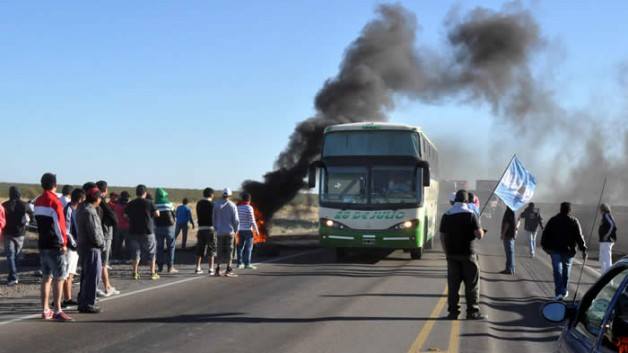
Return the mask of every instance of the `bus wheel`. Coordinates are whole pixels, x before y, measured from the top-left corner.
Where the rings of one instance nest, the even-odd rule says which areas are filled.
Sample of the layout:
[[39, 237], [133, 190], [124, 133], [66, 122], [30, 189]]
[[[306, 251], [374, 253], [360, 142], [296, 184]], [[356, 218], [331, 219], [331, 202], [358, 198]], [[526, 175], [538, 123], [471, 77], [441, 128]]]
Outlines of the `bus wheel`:
[[420, 247], [416, 249], [411, 249], [410, 252], [411, 259], [421, 259], [422, 257], [423, 249], [424, 248]]
[[347, 250], [344, 248], [336, 248], [336, 260], [339, 261], [343, 260], [346, 258], [347, 254]]
[[424, 233], [424, 244], [425, 249], [432, 249], [433, 247], [434, 234], [433, 236], [428, 239], [428, 229], [427, 222], [425, 222]]

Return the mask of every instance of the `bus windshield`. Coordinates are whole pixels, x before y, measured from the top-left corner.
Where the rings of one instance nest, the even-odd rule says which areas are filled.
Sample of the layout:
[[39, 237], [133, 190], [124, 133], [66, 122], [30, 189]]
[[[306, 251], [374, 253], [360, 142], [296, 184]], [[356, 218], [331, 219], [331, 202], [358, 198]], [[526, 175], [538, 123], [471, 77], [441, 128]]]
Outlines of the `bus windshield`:
[[411, 166], [373, 166], [371, 174], [372, 175], [370, 196], [371, 195], [371, 204], [388, 204], [415, 203], [420, 200], [419, 190], [423, 188], [417, 188], [417, 184], [422, 186], [415, 173], [415, 168]]
[[328, 167], [326, 171], [322, 185], [323, 189], [321, 193], [321, 201], [335, 203], [358, 204], [367, 204], [366, 186], [367, 172], [367, 167]]
[[393, 130], [380, 130], [378, 131], [340, 131], [329, 133], [325, 136], [323, 151], [323, 157], [340, 156], [405, 156], [420, 157], [420, 149], [419, 134], [413, 131]]

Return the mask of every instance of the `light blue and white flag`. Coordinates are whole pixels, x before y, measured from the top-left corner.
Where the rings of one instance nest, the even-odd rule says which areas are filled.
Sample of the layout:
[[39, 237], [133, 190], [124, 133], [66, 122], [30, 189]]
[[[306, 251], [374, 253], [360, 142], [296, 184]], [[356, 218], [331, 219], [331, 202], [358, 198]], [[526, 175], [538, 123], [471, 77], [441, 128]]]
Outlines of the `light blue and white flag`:
[[519, 209], [531, 200], [534, 194], [536, 186], [536, 178], [525, 168], [520, 160], [515, 156], [508, 167], [504, 175], [500, 181], [494, 193], [509, 207], [516, 212]]

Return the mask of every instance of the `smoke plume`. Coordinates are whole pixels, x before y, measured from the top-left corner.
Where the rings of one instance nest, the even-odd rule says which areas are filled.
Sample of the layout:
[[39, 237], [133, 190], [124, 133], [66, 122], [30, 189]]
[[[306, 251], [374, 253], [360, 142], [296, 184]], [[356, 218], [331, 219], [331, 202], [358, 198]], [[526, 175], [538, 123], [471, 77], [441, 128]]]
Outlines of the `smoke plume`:
[[[568, 112], [556, 102], [550, 90], [534, 77], [531, 67], [532, 58], [547, 46], [539, 27], [530, 12], [515, 4], [509, 4], [500, 11], [477, 8], [463, 15], [453, 12], [444, 20], [447, 35], [444, 48], [416, 50], [417, 18], [400, 5], [382, 5], [377, 8], [375, 18], [365, 25], [357, 39], [348, 46], [336, 77], [327, 80], [315, 98], [315, 115], [299, 123], [290, 137], [288, 145], [277, 159], [273, 170], [265, 175], [263, 182], [245, 181], [242, 187], [253, 195], [256, 205], [268, 220], [303, 188], [309, 164], [319, 156], [323, 132], [327, 126], [343, 123], [387, 120], [387, 113], [394, 108], [395, 98], [403, 97], [428, 104], [456, 101], [462, 104], [486, 104], [491, 108], [496, 123], [515, 130], [522, 141], [519, 147], [525, 149], [532, 155], [535, 149], [558, 142], [572, 142], [577, 135], [579, 143], [589, 141], [588, 152], [584, 158], [573, 156], [579, 163], [560, 162], [564, 167], [563, 177], [583, 176], [582, 183], [590, 183], [598, 178], [602, 169], [608, 170], [613, 164], [600, 165], [592, 171], [590, 166], [600, 159], [607, 160], [604, 146], [598, 145], [605, 135], [586, 134], [584, 139], [577, 123], [583, 118]], [[626, 161], [616, 172], [617, 176], [625, 171]], [[548, 173], [548, 179], [557, 178], [556, 173]], [[441, 159], [441, 164], [450, 162]]]

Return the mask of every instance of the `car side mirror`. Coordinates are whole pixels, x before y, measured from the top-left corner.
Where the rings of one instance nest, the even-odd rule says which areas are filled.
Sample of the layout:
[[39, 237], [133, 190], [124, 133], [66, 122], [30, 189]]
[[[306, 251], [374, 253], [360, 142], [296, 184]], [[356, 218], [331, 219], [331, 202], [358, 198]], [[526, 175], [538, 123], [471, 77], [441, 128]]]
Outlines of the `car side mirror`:
[[544, 304], [542, 308], [542, 315], [544, 319], [550, 322], [555, 323], [562, 323], [567, 318], [568, 314], [568, 308], [566, 304], [562, 302], [555, 301]]

